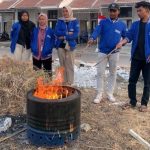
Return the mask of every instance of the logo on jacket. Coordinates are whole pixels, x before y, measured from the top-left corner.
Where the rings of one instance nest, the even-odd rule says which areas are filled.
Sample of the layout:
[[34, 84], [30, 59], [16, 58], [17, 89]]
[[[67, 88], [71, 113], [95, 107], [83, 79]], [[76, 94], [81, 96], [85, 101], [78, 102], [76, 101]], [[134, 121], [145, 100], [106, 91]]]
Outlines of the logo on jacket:
[[120, 31], [116, 29], [115, 32], [119, 34], [122, 33]]
[[51, 38], [51, 36], [49, 35], [46, 36], [49, 38]]

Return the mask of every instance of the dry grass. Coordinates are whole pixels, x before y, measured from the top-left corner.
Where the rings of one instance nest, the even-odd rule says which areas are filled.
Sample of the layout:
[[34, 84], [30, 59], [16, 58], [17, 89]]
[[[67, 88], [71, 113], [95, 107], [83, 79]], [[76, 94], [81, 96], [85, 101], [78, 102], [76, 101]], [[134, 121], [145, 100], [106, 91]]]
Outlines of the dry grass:
[[[93, 104], [92, 102], [95, 97], [96, 93], [95, 89], [80, 89], [82, 93], [82, 97], [81, 118], [81, 123], [88, 123], [92, 128], [92, 130], [86, 133], [82, 131], [80, 138], [74, 143], [67, 145], [62, 148], [58, 148], [57, 150], [107, 150], [111, 149], [116, 150], [144, 150], [145, 148], [129, 135], [128, 130], [132, 129], [139, 134], [146, 140], [150, 143], [150, 111], [144, 113], [140, 113], [136, 107], [136, 109], [122, 110], [120, 106], [116, 105], [113, 105], [105, 99], [104, 99], [102, 103], [98, 105]], [[7, 113], [16, 114], [16, 115], [24, 113], [24, 109], [26, 101], [26, 92], [35, 86], [36, 80], [38, 76], [43, 74], [32, 71], [32, 64], [19, 64], [9, 59], [4, 59], [0, 61], [0, 115], [3, 115]], [[45, 148], [38, 148], [31, 145], [22, 144], [18, 141], [16, 137], [0, 144], [0, 149], [4, 150], [48, 150]], [[119, 79], [118, 84], [119, 87], [117, 91], [116, 97], [118, 101], [123, 102], [128, 101], [127, 92], [127, 82], [123, 82], [123, 80]], [[142, 90], [142, 85], [140, 82], [138, 85], [138, 96], [140, 99]]]
[[26, 95], [29, 90], [35, 87], [37, 78], [40, 76], [44, 76], [45, 74], [44, 75], [43, 71], [36, 71], [38, 72], [33, 71], [31, 62], [27, 63], [21, 63], [11, 60], [13, 59], [7, 58], [5, 58], [0, 60], [0, 111], [0, 115], [9, 114], [20, 114], [25, 113], [25, 109]]

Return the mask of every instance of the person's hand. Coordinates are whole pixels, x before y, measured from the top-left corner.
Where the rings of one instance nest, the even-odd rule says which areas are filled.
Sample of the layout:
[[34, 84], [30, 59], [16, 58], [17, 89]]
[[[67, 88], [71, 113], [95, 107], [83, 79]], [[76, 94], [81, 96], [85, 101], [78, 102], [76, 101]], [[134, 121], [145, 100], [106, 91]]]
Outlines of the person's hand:
[[59, 38], [57, 39], [64, 40], [64, 36], [59, 36], [61, 37], [57, 37]]
[[94, 40], [93, 39], [89, 39], [88, 43], [87, 43], [90, 47], [94, 42]]
[[72, 32], [68, 32], [69, 35], [72, 35], [74, 33]]
[[147, 62], [150, 63], [150, 54], [147, 59]]
[[123, 45], [124, 46], [127, 42], [128, 44], [128, 40], [127, 39], [123, 39], [123, 40], [119, 42], [116, 46], [116, 49], [121, 49]]
[[123, 42], [120, 42], [116, 45], [116, 49], [121, 49], [123, 44], [121, 43]]

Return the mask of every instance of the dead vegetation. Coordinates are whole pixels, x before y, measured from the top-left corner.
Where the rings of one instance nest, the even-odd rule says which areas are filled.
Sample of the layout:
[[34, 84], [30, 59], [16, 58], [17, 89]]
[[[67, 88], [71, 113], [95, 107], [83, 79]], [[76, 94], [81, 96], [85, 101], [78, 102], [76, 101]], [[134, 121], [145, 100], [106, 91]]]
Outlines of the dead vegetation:
[[[102, 103], [98, 105], [93, 104], [92, 102], [95, 97], [96, 93], [95, 89], [85, 89], [81, 88], [82, 96], [81, 103], [82, 101], [81, 114], [81, 123], [86, 123], [90, 125], [92, 129], [87, 132], [81, 132], [80, 138], [76, 142], [66, 145], [62, 148], [57, 148], [60, 150], [97, 150], [95, 149], [103, 150], [107, 150], [111, 149], [116, 150], [144, 150], [145, 148], [129, 135], [129, 129], [133, 129], [146, 140], [150, 143], [150, 111], [143, 113], [138, 112], [138, 108], [126, 110], [122, 110], [119, 105], [114, 105], [106, 100], [105, 98]], [[26, 95], [27, 91], [34, 87], [35, 87], [36, 80], [40, 75], [44, 75], [40, 71], [39, 73], [32, 71], [32, 66], [30, 63], [26, 64], [24, 63], [20, 64], [8, 58], [0, 60], [0, 115], [7, 115], [5, 114], [17, 115], [25, 113]], [[29, 144], [23, 144], [18, 140], [18, 136], [8, 140], [3, 143], [0, 143], [0, 149], [3, 150], [48, 150], [45, 148], [38, 148]], [[127, 84], [129, 83], [123, 81], [122, 79], [118, 79], [118, 85], [116, 97], [117, 101], [122, 103], [128, 100], [127, 93]], [[142, 90], [142, 83], [139, 83], [137, 93], [138, 91], [138, 97], [140, 101]]]
[[20, 114], [25, 113], [25, 109], [26, 95], [29, 90], [35, 87], [37, 78], [40, 76], [42, 76], [45, 74], [41, 71], [36, 71], [38, 72], [33, 71], [31, 62], [27, 63], [19, 63], [15, 61], [14, 61], [8, 57], [9, 58], [6, 58], [0, 59], [0, 107], [1, 107], [0, 111], [0, 115], [11, 114]]

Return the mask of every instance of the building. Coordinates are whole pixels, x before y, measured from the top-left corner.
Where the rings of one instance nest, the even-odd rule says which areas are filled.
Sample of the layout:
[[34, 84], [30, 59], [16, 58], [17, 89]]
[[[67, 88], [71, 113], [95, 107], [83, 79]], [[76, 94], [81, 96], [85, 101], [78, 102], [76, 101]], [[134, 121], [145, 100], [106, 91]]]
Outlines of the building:
[[[137, 2], [142, 1], [140, 0], [116, 0], [116, 4], [117, 2], [120, 6], [120, 14], [119, 18], [126, 23], [129, 28], [131, 24], [131, 23], [137, 19], [138, 17], [136, 13], [135, 4]], [[108, 12], [107, 9], [108, 5], [103, 5], [102, 9], [103, 15], [108, 16]]]
[[128, 26], [129, 27], [134, 20], [137, 19], [136, 10], [133, 5], [140, 0], [3, 0], [0, 4], [0, 32], [1, 34], [4, 30], [4, 26], [8, 34], [9, 32], [10, 34], [10, 30], [13, 23], [18, 19], [18, 15], [20, 11], [24, 9], [28, 11], [30, 15], [30, 19], [37, 24], [37, 18], [39, 13], [42, 12], [46, 13], [48, 16], [48, 22], [50, 27], [54, 28], [57, 20], [57, 18], [61, 16], [61, 12], [60, 8], [61, 8], [66, 5], [70, 5], [73, 9], [74, 13], [74, 16], [78, 18], [80, 22], [80, 35], [86, 36], [91, 33], [97, 24], [98, 20], [98, 15], [101, 14], [107, 16], [108, 16], [108, 9], [107, 9], [109, 4], [114, 2], [118, 3], [121, 7], [121, 10], [120, 19], [124, 21]]

